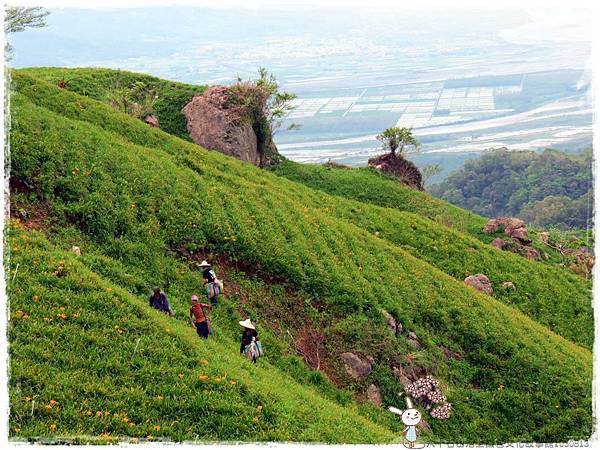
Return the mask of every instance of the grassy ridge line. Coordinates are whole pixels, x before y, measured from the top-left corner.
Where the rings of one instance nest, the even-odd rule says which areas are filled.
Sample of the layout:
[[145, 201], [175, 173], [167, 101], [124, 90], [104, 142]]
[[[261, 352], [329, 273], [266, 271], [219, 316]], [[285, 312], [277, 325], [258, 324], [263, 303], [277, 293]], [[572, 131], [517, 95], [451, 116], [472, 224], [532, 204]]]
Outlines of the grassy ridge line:
[[438, 199], [424, 192], [418, 191], [403, 185], [391, 177], [376, 172], [369, 168], [347, 169], [321, 166], [313, 164], [301, 164], [285, 159], [281, 163], [273, 167], [272, 171], [278, 175], [330, 194], [388, 208], [392, 208], [408, 212], [416, 213], [439, 224], [472, 235], [488, 244], [493, 238], [481, 231], [488, 219]]
[[[266, 192], [258, 192], [256, 183], [248, 183], [242, 197], [238, 186], [228, 186], [206, 168], [205, 176], [177, 165], [160, 150], [150, 150], [123, 143], [115, 136], [21, 101], [16, 107], [17, 124], [11, 136], [18, 161], [30, 161], [18, 170], [43, 170], [35, 179], [41, 192], [54, 192], [56, 205], [64, 204], [65, 214], [83, 214], [89, 222], [86, 226], [99, 226], [91, 233], [103, 239], [116, 231], [110, 227], [116, 223], [129, 238], [152, 241], [157, 235], [172, 247], [207, 242], [205, 234], [216, 238], [211, 244], [249, 261], [255, 261], [277, 273], [283, 273], [297, 284], [322, 295], [331, 304], [354, 311], [362, 306], [388, 306], [405, 323], [413, 325], [431, 355], [434, 344], [444, 344], [464, 353], [466, 359], [458, 365], [440, 366], [457, 389], [469, 392], [470, 404], [458, 401], [455, 407], [473, 417], [468, 426], [486, 427], [495, 408], [508, 402], [507, 411], [516, 422], [485, 430], [487, 434], [471, 435], [470, 439], [513, 439], [517, 432], [527, 439], [554, 439], [572, 432], [574, 416], [582, 421], [579, 430], [582, 435], [589, 431], [589, 406], [590, 354], [495, 300], [476, 294], [451, 278], [386, 242], [357, 227], [316, 211], [311, 211], [284, 196], [272, 196], [272, 205], [265, 205]], [[454, 439], [466, 425], [457, 419], [449, 419], [435, 432]], [[82, 170], [94, 167], [94, 178], [71, 177], [67, 170], [75, 165]], [[543, 409], [524, 413], [511, 399], [514, 395]], [[157, 214], [161, 226], [149, 230], [138, 226]], [[573, 413], [567, 416], [547, 406], [552, 400]], [[246, 217], [237, 213], [251, 206], [258, 212], [257, 217]], [[223, 238], [236, 231], [237, 241], [225, 244]], [[135, 212], [129, 212], [128, 198], [139, 203]], [[481, 385], [481, 391], [468, 388], [474, 379]], [[500, 394], [496, 393], [498, 384], [511, 387]], [[104, 218], [99, 211], [109, 211], [117, 217]], [[131, 215], [130, 231], [122, 222]], [[373, 286], [372, 280], [382, 276], [383, 283]], [[200, 221], [197, 228], [189, 228], [190, 221]], [[274, 208], [283, 218], [272, 217]], [[303, 236], [303, 240], [294, 241], [294, 235]], [[91, 196], [95, 204], [85, 205]], [[34, 159], [43, 158], [43, 166]], [[289, 236], [287, 230], [298, 230]]]
[[[287, 160], [275, 167], [275, 173], [317, 189], [324, 190], [334, 195], [345, 196], [387, 207], [391, 207], [418, 213], [437, 222], [475, 235], [480, 238], [489, 238], [480, 231], [486, 223], [486, 219], [428, 195], [400, 185], [395, 181], [379, 175], [375, 184], [372, 171], [362, 169], [350, 172], [342, 170], [333, 171], [315, 166], [298, 164]], [[12, 74], [26, 74], [55, 85], [62, 80], [69, 81], [68, 90], [106, 103], [108, 92], [113, 89], [115, 83], [127, 84], [133, 81], [141, 81], [153, 86], [161, 86], [161, 94], [166, 95], [170, 91], [202, 89], [206, 87], [195, 86], [163, 80], [149, 75], [109, 69], [40, 67], [34, 68], [20, 69]], [[187, 137], [187, 133], [174, 132], [168, 128], [161, 127], [166, 131], [180, 137]], [[329, 182], [332, 176], [336, 177], [336, 183]], [[181, 106], [176, 113], [180, 115]], [[164, 119], [160, 117], [162, 123]]]
[[[72, 117], [90, 120], [118, 133], [137, 144], [155, 146], [175, 155], [177, 159], [200, 173], [213, 165], [213, 175], [225, 182], [238, 184], [244, 190], [251, 179], [253, 189], [259, 186], [272, 192], [286, 190], [284, 196], [291, 196], [309, 208], [319, 205], [342, 218], [372, 231], [379, 231], [383, 237], [460, 280], [471, 274], [483, 272], [490, 277], [496, 289], [495, 296], [508, 304], [514, 305], [560, 334], [591, 349], [593, 339], [590, 284], [570, 273], [538, 263], [527, 261], [519, 256], [489, 248], [474, 239], [405, 212], [379, 208], [301, 188], [296, 184], [286, 184], [281, 178], [268, 176], [214, 152], [207, 154], [194, 146], [174, 145], [173, 138], [123, 115], [116, 122], [111, 110], [74, 94], [64, 93], [56, 88], [27, 77], [17, 76], [15, 80], [19, 91], [25, 93], [34, 101], [39, 98], [43, 99], [43, 105]], [[503, 281], [513, 281], [517, 286], [516, 292], [499, 288]], [[427, 198], [430, 204], [442, 203], [423, 193], [412, 190], [415, 194]], [[448, 205], [450, 211], [459, 210], [463, 216], [476, 217], [472, 214]], [[58, 101], [57, 94], [70, 96], [70, 102]], [[394, 182], [401, 192], [406, 189]], [[127, 122], [127, 127], [118, 125], [123, 121]]]
[[205, 91], [206, 87], [170, 81], [144, 74], [130, 72], [121, 70], [94, 68], [28, 68], [20, 70], [24, 73], [31, 74], [56, 86], [59, 82], [64, 81], [68, 90], [87, 96], [99, 101], [108, 102], [109, 94], [119, 88], [128, 88], [140, 82], [156, 92], [157, 97], [153, 109], [162, 129], [167, 132], [183, 139], [190, 140], [187, 130], [187, 121], [181, 110], [195, 95], [200, 95]]
[[[487, 244], [499, 236], [504, 237], [502, 233], [484, 233], [483, 228], [488, 219], [436, 198], [429, 194], [411, 189], [399, 183], [392, 177], [369, 168], [352, 169], [310, 164], [300, 164], [289, 160], [285, 160], [272, 169], [277, 174], [323, 192], [378, 206], [416, 213], [437, 223], [470, 235]], [[559, 251], [550, 247], [539, 240], [535, 229], [529, 228], [533, 247], [549, 258], [541, 260], [547, 265], [555, 267], [563, 262], [563, 258]]]
[[[351, 408], [344, 408], [323, 398], [310, 388], [299, 385], [264, 361], [256, 366], [239, 357], [237, 343], [219, 335], [205, 341], [198, 338], [185, 319], [171, 319], [147, 307], [146, 302], [91, 272], [72, 253], [54, 250], [39, 233], [15, 230], [12, 245], [14, 263], [20, 264], [19, 281], [10, 290], [13, 321], [11, 325], [11, 428], [20, 427], [19, 436], [114, 433], [127, 436], [170, 436], [176, 439], [231, 440], [311, 441], [334, 443], [393, 442], [399, 439], [393, 433], [361, 417]], [[42, 411], [39, 418], [31, 419], [26, 410], [30, 405], [19, 396], [37, 396], [39, 403], [57, 399], [61, 411]], [[131, 428], [120, 420], [94, 421], [97, 410], [127, 411], [137, 425]], [[137, 350], [137, 358], [128, 361], [137, 339], [144, 340]], [[51, 274], [62, 259], [64, 269], [59, 277]], [[52, 342], [51, 357], [47, 357], [43, 342]], [[59, 319], [54, 311], [65, 311], [71, 318]], [[25, 320], [14, 313], [19, 309], [31, 316]], [[54, 433], [49, 427], [51, 423], [61, 424]], [[197, 373], [210, 377], [205, 382], [197, 378]], [[92, 418], [85, 415], [86, 409], [94, 412]], [[203, 358], [209, 362], [205, 367], [200, 362]], [[262, 405], [262, 413], [256, 410], [257, 405]], [[51, 322], [43, 321], [49, 315]]]

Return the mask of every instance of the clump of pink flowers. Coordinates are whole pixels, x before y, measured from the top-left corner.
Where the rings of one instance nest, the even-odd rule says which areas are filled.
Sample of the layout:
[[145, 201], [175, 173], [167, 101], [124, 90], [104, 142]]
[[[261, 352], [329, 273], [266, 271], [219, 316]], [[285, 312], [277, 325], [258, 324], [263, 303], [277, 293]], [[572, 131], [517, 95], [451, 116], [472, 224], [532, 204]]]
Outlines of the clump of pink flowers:
[[442, 406], [436, 407], [431, 410], [430, 413], [431, 416], [436, 419], [446, 419], [450, 417], [451, 404], [449, 403], [444, 403]]
[[[451, 404], [446, 402], [446, 398], [438, 388], [440, 382], [428, 374], [427, 376], [420, 378], [406, 386], [406, 392], [418, 403], [430, 411], [431, 417], [438, 419], [446, 419], [450, 417]], [[433, 405], [442, 403], [442, 406], [437, 406], [432, 409]]]

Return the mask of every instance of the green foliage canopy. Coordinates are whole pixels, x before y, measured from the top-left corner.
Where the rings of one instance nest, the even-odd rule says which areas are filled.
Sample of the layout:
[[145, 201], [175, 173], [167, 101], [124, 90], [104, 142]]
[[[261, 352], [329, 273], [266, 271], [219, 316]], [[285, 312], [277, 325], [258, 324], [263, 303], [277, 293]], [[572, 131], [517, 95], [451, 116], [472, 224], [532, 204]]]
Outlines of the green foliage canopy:
[[413, 134], [411, 128], [399, 127], [391, 127], [376, 136], [377, 139], [382, 142], [384, 149], [390, 151], [394, 156], [397, 150], [401, 154], [404, 150], [405, 146], [411, 146], [415, 149], [419, 148], [420, 144], [417, 138]]
[[462, 169], [453, 173], [443, 182], [434, 186], [429, 190], [437, 197], [474, 212], [488, 217], [507, 216], [518, 216], [535, 225], [546, 227], [552, 225], [562, 228], [585, 228], [591, 225], [593, 205], [592, 196], [593, 181], [592, 176], [592, 151], [588, 150], [580, 155], [570, 155], [554, 150], [547, 150], [541, 153], [530, 151], [509, 151], [505, 149], [498, 149], [484, 154], [481, 158], [467, 162]]

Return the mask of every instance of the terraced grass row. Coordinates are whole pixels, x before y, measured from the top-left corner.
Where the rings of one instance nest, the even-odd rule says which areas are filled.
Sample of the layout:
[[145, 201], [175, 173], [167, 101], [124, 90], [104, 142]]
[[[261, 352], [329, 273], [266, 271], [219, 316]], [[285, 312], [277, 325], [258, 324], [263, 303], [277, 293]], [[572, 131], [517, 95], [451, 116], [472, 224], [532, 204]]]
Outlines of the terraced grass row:
[[[304, 328], [305, 322], [302, 318], [327, 323], [329, 317], [311, 305], [311, 298], [283, 282], [268, 282], [235, 268], [231, 261], [223, 266], [217, 261], [215, 269], [220, 279], [225, 281], [227, 295], [223, 298], [219, 307], [213, 313], [214, 332], [226, 336], [235, 341], [239, 340], [240, 328], [238, 324], [241, 309], [259, 325], [261, 340], [268, 350], [268, 361], [300, 383], [313, 387], [322, 395], [344, 406], [351, 405], [352, 393], [336, 388], [322, 372], [309, 369], [299, 356], [291, 338]], [[170, 302], [178, 317], [186, 319], [191, 293], [204, 293], [198, 260], [177, 257], [159, 252], [146, 253], [135, 263], [131, 261], [126, 265], [105, 255], [105, 246], [98, 244], [71, 225], [63, 223], [44, 223], [45, 234], [54, 247], [69, 252], [74, 243], [83, 251], [79, 261], [106, 280], [146, 299], [152, 286], [159, 285], [168, 293]], [[380, 408], [371, 407], [369, 403], [357, 405], [365, 416], [388, 428], [396, 430], [401, 424], [396, 418]], [[340, 351], [335, 351], [327, 363], [336, 363]], [[380, 317], [381, 334], [386, 335], [385, 320]], [[363, 386], [355, 386], [364, 389], [368, 383], [382, 381], [369, 377]], [[393, 397], [397, 395], [398, 383], [392, 379]], [[195, 256], [215, 260], [215, 255], [208, 255], [200, 253]], [[27, 210], [35, 211], [35, 205], [20, 205]], [[350, 345], [341, 351], [352, 350], [354, 346]], [[380, 351], [381, 341], [376, 341], [376, 346]], [[25, 218], [22, 226], [30, 225]], [[264, 274], [267, 281], [269, 274]]]
[[[152, 149], [135, 145], [90, 123], [71, 120], [29, 103], [24, 97], [13, 96], [14, 127], [11, 136], [14, 174], [26, 182], [59, 216], [63, 215], [99, 242], [113, 247], [109, 251], [127, 265], [139, 265], [139, 251], [168, 251], [183, 247], [212, 248], [260, 265], [266, 271], [286, 276], [292, 283], [319, 297], [332, 308], [361, 316], [385, 307], [419, 335], [424, 345], [423, 354], [435, 358], [437, 345], [443, 345], [464, 354], [463, 361], [440, 361], [436, 370], [444, 375], [456, 413], [449, 421], [432, 424], [438, 439], [466, 442], [494, 442], [516, 440], [562, 440], [576, 431], [578, 437], [589, 435], [591, 424], [591, 353], [557, 336], [514, 309], [471, 291], [459, 282], [397, 247], [354, 225], [319, 210], [312, 210], [293, 198], [291, 191], [299, 187], [280, 183], [276, 191], [270, 187], [273, 177], [245, 164], [197, 149], [153, 130], [142, 131], [128, 118], [111, 114], [82, 100], [81, 119], [106, 115], [106, 129], [123, 133], [130, 139], [161, 144]], [[73, 105], [57, 94], [47, 100], [59, 110], [73, 111]], [[33, 92], [46, 87], [29, 85]]]
[[[461, 281], [468, 275], [484, 272], [491, 280], [495, 289], [495, 297], [510, 305], [515, 306], [552, 330], [588, 348], [592, 346], [594, 333], [590, 283], [565, 270], [549, 265], [528, 261], [518, 256], [489, 247], [476, 238], [456, 231], [456, 220], [449, 229], [426, 217], [444, 221], [450, 216], [470, 225], [470, 232], [481, 234], [482, 218], [435, 199], [426, 194], [403, 187], [396, 182], [361, 170], [333, 169], [347, 177], [340, 181], [337, 173], [333, 179], [327, 179], [329, 169], [306, 169], [294, 163], [283, 162], [301, 174], [308, 170], [310, 174], [323, 172], [321, 178], [331, 186], [363, 185], [364, 179], [371, 181], [365, 185], [374, 187], [374, 178], [390, 189], [388, 200], [395, 202], [388, 209], [321, 193], [264, 173], [218, 154], [199, 152], [197, 146], [185, 144], [125, 116], [116, 115], [111, 111], [82, 97], [67, 93], [18, 73], [15, 77], [16, 89], [37, 102], [67, 116], [89, 121], [116, 132], [125, 139], [137, 144], [161, 149], [175, 156], [179, 162], [202, 174], [207, 170], [224, 183], [237, 186], [239, 190], [264, 188], [264, 197], [274, 198], [272, 213], [277, 214], [277, 203], [292, 199], [309, 211], [319, 207], [325, 215], [335, 215], [387, 240]], [[259, 212], [248, 205], [240, 205], [236, 214], [255, 215]], [[517, 287], [516, 291], [500, 288], [504, 281], [512, 281]], [[357, 183], [351, 184], [348, 177], [357, 173]], [[413, 208], [425, 217], [402, 210]], [[223, 234], [228, 237], [236, 235], [233, 230]], [[372, 199], [372, 191], [367, 191], [368, 199]], [[209, 195], [225, 195], [216, 193], [208, 190]], [[291, 230], [281, 230], [284, 235]]]
[[273, 172], [291, 180], [330, 194], [388, 208], [414, 213], [440, 224], [471, 235], [485, 242], [492, 242], [490, 236], [482, 232], [483, 227], [487, 223], [487, 219], [438, 199], [424, 192], [410, 188], [400, 183], [395, 179], [384, 174], [380, 174], [369, 168], [359, 168], [355, 169], [331, 167], [312, 164], [301, 164], [285, 159], [272, 168]]

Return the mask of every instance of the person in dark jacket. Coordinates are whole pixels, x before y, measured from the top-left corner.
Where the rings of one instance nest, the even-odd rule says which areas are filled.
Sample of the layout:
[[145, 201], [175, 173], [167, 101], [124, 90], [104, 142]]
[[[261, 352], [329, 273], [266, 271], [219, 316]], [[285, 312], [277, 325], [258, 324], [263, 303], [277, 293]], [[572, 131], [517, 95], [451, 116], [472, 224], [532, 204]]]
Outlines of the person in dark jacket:
[[174, 316], [175, 314], [170, 305], [167, 298], [167, 295], [163, 292], [158, 287], [154, 287], [153, 293], [149, 298], [149, 306], [150, 306], [170, 316]]
[[[240, 354], [244, 354], [247, 346], [251, 344], [251, 343], [255, 341], [259, 341], [259, 337], [254, 325], [252, 324], [250, 319], [246, 319], [246, 320], [238, 322], [244, 329], [241, 339]], [[256, 358], [253, 358], [253, 362], [256, 363]]]
[[206, 286], [207, 292], [207, 296], [212, 306], [217, 306], [218, 302], [218, 296], [220, 287], [217, 282], [217, 278], [215, 273], [211, 266], [208, 262], [204, 260], [199, 266], [203, 269], [203, 279]]
[[191, 300], [190, 316], [190, 320], [192, 327], [196, 329], [198, 335], [203, 338], [207, 339], [210, 331], [210, 319], [209, 315], [211, 308], [210, 304], [200, 303], [197, 295], [192, 295]]

